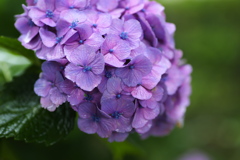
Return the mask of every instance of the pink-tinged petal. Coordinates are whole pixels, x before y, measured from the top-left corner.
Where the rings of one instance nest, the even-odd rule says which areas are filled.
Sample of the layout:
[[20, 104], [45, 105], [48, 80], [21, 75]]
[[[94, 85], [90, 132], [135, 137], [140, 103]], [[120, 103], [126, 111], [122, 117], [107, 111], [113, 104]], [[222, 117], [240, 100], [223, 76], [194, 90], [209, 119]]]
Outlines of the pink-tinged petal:
[[144, 3], [141, 3], [133, 7], [131, 7], [131, 9], [126, 12], [129, 14], [133, 14], [138, 12], [144, 8]]
[[81, 23], [85, 21], [86, 21], [86, 17], [85, 13], [76, 9], [70, 9], [72, 10], [68, 10], [62, 11], [60, 15], [61, 19], [66, 21], [70, 23], [71, 24], [73, 22]]
[[[62, 45], [68, 43], [68, 41], [72, 42], [72, 41], [77, 39], [79, 36], [77, 36], [77, 31], [72, 29], [70, 29], [63, 38], [60, 43]], [[61, 35], [60, 37], [62, 37]]]
[[82, 45], [78, 47], [72, 52], [72, 53], [69, 57], [69, 61], [77, 65], [83, 66], [87, 65], [93, 61], [96, 55], [95, 50], [91, 47], [86, 45]]
[[114, 67], [119, 67], [117, 68], [123, 67], [123, 66], [125, 62], [121, 61], [114, 55], [110, 53], [109, 53], [105, 55], [104, 54], [104, 59], [105, 63], [110, 65]]
[[101, 76], [96, 75], [91, 72], [92, 71], [89, 71], [85, 72], [80, 72], [77, 76], [76, 82], [79, 87], [86, 91], [91, 91], [100, 84], [102, 78], [101, 77]]
[[138, 108], [137, 107], [135, 114], [134, 119], [133, 117], [132, 127], [135, 128], [141, 128], [145, 125], [147, 124], [148, 120], [145, 119], [143, 114], [142, 109]]
[[113, 127], [114, 127], [110, 119], [101, 118], [103, 119], [99, 120], [101, 121], [97, 130], [97, 133], [100, 137], [105, 138], [109, 137], [110, 136], [112, 131], [113, 131]]
[[136, 109], [136, 108], [132, 101], [128, 101], [124, 99], [124, 100], [118, 102], [119, 104], [120, 102], [120, 104], [117, 109], [123, 113], [123, 114], [122, 116], [127, 118], [131, 118], [133, 115]]
[[77, 75], [81, 73], [82, 72], [83, 72], [81, 67], [79, 66], [74, 65], [73, 63], [69, 63], [66, 67], [65, 70], [65, 74], [66, 78], [70, 79], [71, 81], [76, 82], [77, 81], [76, 78], [77, 80]]
[[50, 52], [45, 52], [49, 54], [46, 54], [47, 60], [57, 60], [62, 58], [65, 57], [63, 50], [63, 46], [59, 44], [58, 43], [55, 47], [49, 48], [49, 50], [48, 51]]
[[50, 48], [54, 46], [56, 43], [56, 38], [57, 38], [55, 34], [54, 33], [49, 31], [42, 28], [39, 30], [39, 33], [42, 40], [42, 42], [45, 46]]
[[120, 0], [113, 0], [107, 2], [107, 4], [105, 0], [99, 0], [97, 4], [97, 9], [104, 12], [109, 12], [116, 8], [118, 5], [118, 1]]
[[161, 78], [161, 75], [155, 76], [151, 73], [146, 76], [142, 78], [142, 86], [143, 86], [148, 89], [150, 90], [157, 86], [157, 85], [159, 82]]
[[110, 28], [109, 34], [113, 34], [118, 35], [123, 32], [123, 26], [124, 22], [122, 20], [118, 19], [114, 19], [113, 21], [112, 19], [112, 24]]
[[166, 92], [163, 87], [162, 87], [159, 85], [155, 87], [152, 91], [153, 95], [153, 98], [157, 101], [161, 101], [164, 96], [165, 93], [166, 95], [165, 91]]
[[56, 3], [56, 10], [60, 11], [60, 12], [64, 10], [69, 9], [70, 5], [69, 7], [69, 2], [65, 0], [57, 0]]
[[84, 119], [88, 119], [92, 118], [93, 115], [96, 114], [97, 110], [97, 106], [94, 104], [89, 102], [85, 102], [79, 105], [78, 106], [78, 111], [79, 117]]
[[135, 68], [139, 71], [137, 72], [141, 72], [142, 76], [146, 76], [147, 75], [151, 72], [152, 68], [152, 64], [149, 59], [142, 55], [137, 56], [134, 60], [134, 64]]
[[131, 48], [128, 43], [124, 42], [126, 41], [120, 40], [119, 42], [119, 39], [117, 45], [112, 49], [114, 50], [113, 53], [119, 60], [123, 60], [129, 57], [129, 56], [131, 52]]
[[38, 96], [45, 97], [47, 96], [51, 88], [52, 83], [44, 79], [39, 79], [35, 82], [34, 87], [34, 91]]
[[104, 71], [104, 67], [105, 65], [103, 55], [101, 53], [97, 53], [94, 60], [90, 63], [89, 62], [89, 66], [93, 67], [92, 68], [92, 72], [95, 74], [100, 74]]
[[132, 96], [138, 99], [142, 100], [146, 100], [151, 98], [152, 97], [152, 93], [151, 92], [146, 90], [144, 87], [140, 86], [137, 87], [131, 92]]
[[93, 134], [97, 132], [98, 128], [98, 126], [97, 122], [95, 122], [91, 119], [85, 119], [79, 118], [78, 121], [78, 126], [80, 130], [84, 132], [89, 134]]
[[144, 118], [147, 120], [152, 120], [158, 116], [160, 112], [160, 108], [158, 107], [154, 108], [156, 109], [145, 108], [141, 108], [142, 112], [140, 113], [142, 113]]
[[51, 112], [55, 111], [58, 106], [58, 105], [52, 103], [52, 102], [49, 97], [42, 97], [40, 100], [40, 102], [43, 108], [44, 108]]
[[100, 35], [102, 34], [94, 33], [83, 43], [86, 44], [92, 47], [97, 50], [99, 49], [102, 44], [104, 40], [104, 38]]
[[141, 134], [148, 132], [151, 128], [153, 124], [152, 125], [152, 121], [148, 121], [142, 128], [137, 128], [136, 131], [137, 132]]
[[160, 106], [160, 105], [154, 98], [150, 98], [152, 99], [146, 100], [141, 101], [141, 105], [148, 108], [152, 109], [156, 109], [155, 108]]
[[141, 24], [139, 23], [140, 22], [134, 19], [131, 19], [127, 21], [124, 23], [124, 32], [127, 32], [130, 39], [131, 38], [135, 40], [141, 37], [142, 35], [142, 31]]
[[47, 10], [54, 10], [55, 8], [55, 0], [38, 0], [36, 6], [40, 9], [44, 11]]
[[56, 25], [56, 23], [53, 19], [49, 18], [42, 18], [40, 21], [45, 24], [51, 27], [55, 27]]
[[108, 14], [102, 13], [97, 16], [99, 16], [97, 21], [97, 25], [99, 25], [101, 27], [105, 28], [110, 26], [112, 22], [112, 19], [110, 15]]
[[44, 25], [40, 20], [46, 16], [46, 13], [45, 12], [38, 9], [38, 8], [32, 7], [34, 8], [31, 8], [29, 12], [29, 16], [32, 20], [37, 26], [43, 26]]
[[112, 19], [119, 19], [124, 11], [125, 11], [125, 9], [119, 8], [117, 9], [116, 9], [110, 12], [110, 14], [112, 17]]
[[119, 37], [117, 35], [109, 34], [106, 36], [105, 42], [104, 40], [102, 47], [101, 45], [101, 52], [104, 54], [109, 53], [109, 50], [114, 48], [118, 43], [119, 41]]
[[68, 96], [68, 101], [69, 101], [71, 105], [77, 105], [82, 102], [82, 101], [84, 97], [84, 92], [80, 89], [77, 88], [75, 89], [70, 93], [72, 94]]
[[123, 133], [113, 132], [109, 138], [108, 141], [111, 142], [115, 142], [113, 141], [120, 142], [125, 141], [129, 134], [130, 133]]
[[55, 87], [51, 89], [49, 95], [50, 93], [50, 98], [53, 103], [57, 105], [60, 105], [64, 103], [64, 101], [65, 103], [67, 98], [65, 94], [61, 93], [60, 92], [58, 88]]

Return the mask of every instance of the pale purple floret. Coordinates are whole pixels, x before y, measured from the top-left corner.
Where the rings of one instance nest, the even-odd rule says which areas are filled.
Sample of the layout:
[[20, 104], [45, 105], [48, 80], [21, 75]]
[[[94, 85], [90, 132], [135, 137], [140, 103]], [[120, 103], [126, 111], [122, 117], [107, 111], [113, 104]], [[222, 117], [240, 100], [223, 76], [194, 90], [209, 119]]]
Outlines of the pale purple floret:
[[125, 0], [120, 2], [121, 7], [125, 9], [125, 14], [133, 14], [141, 10], [142, 8], [143, 10], [144, 4], [144, 0]]
[[104, 112], [99, 109], [96, 104], [90, 103], [91, 102], [87, 102], [80, 104], [78, 107], [78, 115], [79, 113], [78, 125], [79, 129], [86, 133], [91, 134], [97, 133], [100, 137], [105, 138], [110, 136], [112, 131], [113, 131], [114, 127], [112, 123], [112, 121], [111, 116], [108, 115]]
[[115, 74], [119, 77], [120, 77], [124, 83], [126, 85], [130, 87], [134, 87], [141, 83], [142, 76], [143, 77], [147, 75], [151, 72], [152, 68], [152, 65], [149, 59], [146, 57], [142, 55], [138, 55], [140, 56], [135, 57], [131, 62], [126, 65], [126, 67], [122, 68], [117, 68]]
[[[87, 45], [95, 49], [96, 50], [98, 50], [102, 44], [104, 40], [104, 39], [101, 34], [97, 33], [94, 33], [92, 29], [89, 25], [85, 24], [82, 24], [75, 28], [75, 30], [72, 30], [68, 32], [65, 36], [63, 40], [63, 43], [65, 43], [64, 52], [68, 59], [72, 54], [74, 52], [71, 52], [81, 45]], [[87, 55], [87, 52], [86, 53]]]
[[135, 106], [133, 102], [131, 101], [127, 101], [123, 99], [118, 101], [107, 100], [109, 101], [104, 101], [102, 104], [101, 110], [103, 111], [112, 117], [112, 119], [114, 126], [114, 130], [118, 132], [122, 132], [122, 133], [131, 131], [132, 130], [132, 126], [131, 125], [133, 113], [135, 112]]
[[72, 9], [70, 10], [66, 10], [61, 12], [59, 19], [59, 22], [58, 20], [56, 28], [58, 31], [60, 36], [61, 34], [62, 36], [66, 34], [69, 30], [74, 29], [80, 24], [84, 22], [85, 20], [86, 22], [86, 16], [84, 12], [82, 11], [80, 11], [76, 9]]
[[116, 132], [112, 132], [111, 136], [108, 138], [109, 143], [110, 142], [114, 142], [114, 141], [118, 142], [122, 142], [122, 141], [126, 140], [127, 136], [128, 138], [129, 133], [128, 132], [122, 133]]
[[64, 10], [68, 10], [73, 9], [83, 10], [89, 6], [90, 2], [90, 0], [57, 0], [56, 3], [56, 9], [60, 12]]
[[103, 12], [110, 12], [115, 9], [117, 8], [119, 1], [120, 0], [110, 0], [106, 2], [106, 0], [98, 0], [97, 4], [96, 5], [98, 10], [102, 11]]
[[93, 28], [94, 32], [96, 32], [101, 33], [99, 34], [104, 35], [108, 33], [109, 32], [109, 28], [112, 22], [112, 18], [109, 14], [97, 12], [90, 10], [85, 12], [87, 17], [86, 24], [87, 24], [92, 27], [92, 30]]
[[112, 78], [110, 78], [107, 83], [107, 87], [103, 94], [101, 99], [101, 103], [104, 103], [104, 101], [115, 101], [117, 104], [117, 101], [121, 101], [124, 100], [129, 101], [133, 101], [134, 98], [129, 94], [131, 93], [124, 91], [126, 90], [123, 90], [124, 87], [120, 78], [114, 77]]
[[134, 49], [138, 47], [140, 43], [140, 39], [142, 36], [142, 29], [140, 24], [137, 20], [133, 19], [128, 20], [124, 22], [123, 20], [118, 19], [114, 19], [110, 28], [109, 34], [114, 34], [119, 36], [120, 37], [118, 38], [123, 40], [130, 45], [131, 49]]
[[134, 128], [141, 128], [145, 126], [148, 122], [156, 118], [158, 115], [160, 111], [160, 107], [157, 107], [153, 109], [147, 107], [142, 105], [141, 102], [135, 102], [136, 107], [136, 111], [133, 119], [132, 126]]
[[78, 105], [79, 104], [83, 101], [84, 97], [84, 93], [76, 84], [71, 81], [67, 79], [61, 83], [61, 88], [63, 92], [67, 94], [67, 100], [70, 104], [74, 106], [74, 105]]
[[68, 60], [71, 62], [66, 66], [65, 71], [65, 76], [69, 79], [74, 82], [82, 89], [86, 91], [91, 91], [100, 84], [101, 80], [101, 76], [100, 75], [104, 70], [104, 62], [103, 55], [100, 53], [96, 53], [94, 49], [91, 47], [86, 45], [82, 45], [75, 49], [71, 55], [70, 55]]
[[60, 59], [66, 56], [64, 54], [62, 41], [63, 37], [55, 34], [55, 33], [52, 32], [47, 30], [47, 29], [42, 28], [39, 30], [39, 34], [41, 38], [43, 44], [41, 48], [42, 49], [37, 50], [36, 54], [38, 58], [46, 60], [55, 60]]
[[38, 0], [36, 6], [32, 7], [29, 12], [29, 16], [32, 20], [37, 26], [42, 26], [47, 25], [51, 27], [55, 27], [56, 25], [56, 21], [58, 20], [59, 16], [59, 15], [55, 10], [55, 0]]
[[36, 5], [38, 0], [26, 0], [28, 6], [32, 6]]
[[101, 47], [101, 52], [104, 56], [105, 63], [111, 65], [109, 66], [118, 67], [123, 67], [123, 66], [125, 62], [124, 60], [128, 58], [131, 52], [131, 48], [130, 48], [129, 44], [125, 43], [123, 40], [119, 40], [118, 36], [116, 35], [108, 34], [104, 42]]
[[64, 80], [64, 79], [61, 73], [63, 66], [60, 64], [56, 62], [44, 62], [42, 65], [43, 74], [42, 72], [39, 79], [37, 80], [34, 86], [34, 90], [37, 95], [41, 96], [41, 103], [42, 107], [47, 109], [50, 111], [54, 111], [57, 107], [65, 102], [66, 102], [67, 98], [66, 94], [63, 92], [62, 91], [60, 85]]
[[99, 91], [102, 93], [106, 90], [107, 86], [108, 79], [113, 78], [111, 77], [116, 77], [115, 74], [115, 68], [109, 67], [105, 67], [105, 69], [103, 73], [101, 74], [102, 78], [101, 82], [98, 86]]

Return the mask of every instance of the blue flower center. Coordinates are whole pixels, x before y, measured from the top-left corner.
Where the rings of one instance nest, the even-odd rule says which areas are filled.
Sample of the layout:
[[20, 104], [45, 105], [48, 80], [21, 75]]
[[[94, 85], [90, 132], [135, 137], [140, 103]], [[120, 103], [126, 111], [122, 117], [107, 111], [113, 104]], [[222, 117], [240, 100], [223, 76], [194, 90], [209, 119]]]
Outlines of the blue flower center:
[[130, 8], [131, 7], [126, 7], [125, 10], [129, 10]]
[[75, 20], [77, 21], [74, 21], [72, 22], [70, 27], [68, 27], [72, 29], [76, 27], [77, 27], [79, 21]]
[[84, 40], [79, 40], [80, 45], [81, 44], [84, 44]]
[[122, 114], [117, 111], [116, 111], [110, 115], [115, 119], [119, 119]]
[[140, 10], [143, 12], [146, 12], [146, 10], [144, 9]]
[[56, 44], [60, 43], [63, 38], [64, 37], [57, 37], [56, 40]]
[[112, 53], [115, 51], [112, 49], [110, 49], [109, 52]]
[[108, 71], [105, 72], [105, 77], [107, 78], [111, 78], [112, 77], [112, 73]]
[[74, 9], [76, 7], [72, 6], [69, 6], [69, 9]]
[[85, 94], [84, 96], [85, 98], [84, 99], [88, 101], [92, 101], [94, 99], [93, 96], [89, 94]]
[[97, 28], [98, 25], [97, 24], [93, 24], [92, 27]]
[[121, 98], [121, 94], [120, 93], [116, 95], [116, 98], [119, 99]]
[[92, 70], [92, 67], [88, 66], [86, 66], [83, 68], [83, 72], [87, 72]]
[[92, 117], [92, 120], [95, 122], [99, 122], [100, 121], [100, 117], [94, 114]]
[[46, 12], [46, 17], [49, 18], [53, 18], [54, 14], [52, 11], [48, 10]]
[[129, 68], [130, 69], [134, 69], [136, 67], [134, 65], [130, 65]]
[[124, 40], [127, 40], [128, 38], [128, 33], [127, 32], [123, 32], [120, 34], [120, 38]]

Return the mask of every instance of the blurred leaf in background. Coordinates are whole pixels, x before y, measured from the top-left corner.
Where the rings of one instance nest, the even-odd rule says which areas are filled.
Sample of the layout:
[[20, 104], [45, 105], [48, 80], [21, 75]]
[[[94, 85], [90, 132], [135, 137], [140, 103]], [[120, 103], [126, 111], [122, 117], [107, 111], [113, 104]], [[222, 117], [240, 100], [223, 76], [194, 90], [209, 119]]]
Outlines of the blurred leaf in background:
[[[126, 142], [110, 144], [94, 135], [88, 135], [79, 131], [77, 127], [70, 134], [66, 139], [52, 146], [48, 147], [37, 144], [27, 144], [21, 141], [15, 141], [12, 139], [0, 139], [0, 159], [14, 160], [49, 159], [69, 160], [80, 159], [97, 159], [110, 160], [114, 158], [117, 160], [123, 159], [140, 160], [176, 160], [182, 155], [190, 150], [197, 149], [209, 156], [213, 160], [240, 160], [240, 104], [239, 100], [240, 94], [240, 65], [239, 61], [240, 57], [240, 9], [240, 0], [234, 0], [229, 1], [219, 0], [159, 0], [165, 7], [168, 22], [176, 23], [177, 29], [175, 37], [177, 47], [183, 50], [185, 59], [192, 65], [194, 70], [192, 76], [193, 93], [191, 97], [191, 104], [186, 113], [185, 126], [181, 129], [176, 129], [169, 135], [165, 137], [153, 137], [143, 140], [134, 134], [129, 137]], [[0, 35], [17, 38], [19, 34], [14, 28], [14, 15], [23, 12], [21, 5], [25, 0], [12, 1], [0, 0], [0, 18], [5, 24], [0, 26]]]

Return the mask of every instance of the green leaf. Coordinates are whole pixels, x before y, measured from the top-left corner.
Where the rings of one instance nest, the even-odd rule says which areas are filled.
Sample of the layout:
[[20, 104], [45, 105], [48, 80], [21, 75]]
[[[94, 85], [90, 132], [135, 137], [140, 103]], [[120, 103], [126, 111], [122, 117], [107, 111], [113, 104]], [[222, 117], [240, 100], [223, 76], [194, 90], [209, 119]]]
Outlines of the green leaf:
[[74, 126], [75, 112], [66, 104], [61, 106], [54, 112], [50, 112], [42, 108], [39, 103], [39, 97], [35, 94], [33, 90], [33, 86], [35, 82], [38, 77], [38, 73], [35, 68], [30, 68], [26, 73], [21, 76], [14, 79], [12, 83], [7, 83], [4, 87], [0, 92], [0, 138], [4, 138], [13, 137], [18, 140], [24, 140], [27, 142], [33, 142], [44, 143], [48, 145], [53, 144], [66, 136], [72, 130]]
[[0, 36], [0, 48], [2, 48], [7, 50], [13, 54], [16, 55], [21, 55], [25, 57], [31, 61], [34, 65], [36, 65], [40, 66], [40, 60], [36, 57], [34, 52], [31, 50], [25, 49], [17, 39], [10, 38], [6, 37]]

